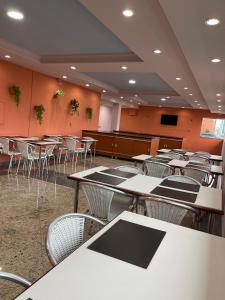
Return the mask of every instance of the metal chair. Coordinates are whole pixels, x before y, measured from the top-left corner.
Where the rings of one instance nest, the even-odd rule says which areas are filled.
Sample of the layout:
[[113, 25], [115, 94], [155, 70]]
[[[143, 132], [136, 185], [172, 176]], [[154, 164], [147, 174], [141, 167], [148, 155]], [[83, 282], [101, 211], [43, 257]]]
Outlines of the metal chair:
[[21, 154], [20, 152], [15, 150], [16, 149], [12, 150], [14, 151], [10, 150], [10, 142], [14, 143], [14, 141], [8, 138], [0, 137], [0, 143], [2, 147], [1, 150], [1, 154], [4, 154], [10, 156], [10, 159], [8, 169], [8, 174], [12, 168], [13, 161], [13, 157], [14, 159], [15, 157], [20, 155]]
[[166, 164], [154, 161], [144, 161], [143, 167], [145, 174], [145, 175], [150, 176], [161, 178], [171, 175], [174, 173], [174, 169], [168, 165]]
[[20, 276], [10, 273], [6, 272], [0, 272], [0, 279], [2, 279], [13, 282], [22, 286], [26, 288], [30, 287], [31, 286], [31, 282], [30, 282], [24, 278]]
[[80, 187], [83, 191], [87, 200], [90, 214], [98, 218], [108, 222], [112, 220], [122, 212], [130, 209], [134, 201], [134, 197], [130, 195], [116, 189], [98, 184], [86, 182], [81, 182]]
[[134, 166], [126, 165], [122, 165], [124, 166], [119, 166], [114, 168], [114, 169], [118, 169], [118, 170], [131, 173], [136, 174], [144, 174], [144, 172], [139, 168]]
[[167, 199], [163, 199], [156, 197], [144, 197], [140, 198], [141, 201], [145, 201], [146, 209], [147, 216], [164, 221], [172, 223], [179, 225], [181, 224], [188, 212], [190, 214], [191, 218], [191, 227], [195, 226], [198, 219], [199, 214], [198, 210], [195, 209], [189, 206], [178, 203]]
[[195, 154], [191, 156], [189, 161], [194, 163], [195, 162], [204, 164], [205, 166], [209, 166], [210, 164], [209, 157], [202, 155], [204, 156]]
[[190, 177], [194, 179], [200, 183], [201, 185], [208, 186], [212, 183], [213, 178], [211, 174], [207, 170], [195, 168], [187, 167], [181, 169], [181, 173], [182, 175]]
[[166, 180], [168, 180], [180, 182], [191, 184], [199, 185], [200, 187], [201, 183], [195, 179], [188, 176], [180, 175], [173, 175], [171, 176], [165, 177], [163, 181]]
[[[64, 160], [66, 158], [68, 150], [68, 147], [62, 144], [58, 144], [56, 148], [57, 152], [57, 161], [60, 165], [61, 160], [62, 152], [65, 151], [65, 156]], [[65, 140], [61, 137], [53, 136], [55, 137], [51, 136], [53, 137], [43, 139], [46, 141], [55, 141], [63, 143], [63, 140]]]
[[78, 140], [76, 138], [70, 137], [66, 137], [68, 138], [65, 138], [67, 149], [68, 147], [68, 151], [65, 158], [65, 161], [67, 161], [68, 155], [68, 153], [72, 154], [72, 162], [74, 162], [74, 157], [76, 153], [75, 162], [76, 165], [78, 157], [79, 153], [81, 156], [81, 160], [82, 158], [82, 154], [85, 153], [85, 149], [82, 147], [77, 147]]
[[64, 259], [75, 250], [83, 243], [84, 232], [85, 222], [88, 219], [104, 226], [105, 223], [98, 219], [92, 216], [84, 214], [78, 213], [69, 213], [71, 214], [66, 214], [57, 218], [49, 225], [47, 233], [46, 244], [47, 251], [50, 259], [53, 265], [56, 265]]

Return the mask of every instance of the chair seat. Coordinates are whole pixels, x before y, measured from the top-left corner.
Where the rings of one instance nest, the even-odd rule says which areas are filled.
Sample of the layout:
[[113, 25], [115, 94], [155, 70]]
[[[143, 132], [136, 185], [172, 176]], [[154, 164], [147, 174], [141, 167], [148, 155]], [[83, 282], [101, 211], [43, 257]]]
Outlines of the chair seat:
[[15, 151], [9, 151], [7, 154], [11, 156], [12, 155], [21, 155], [21, 153], [19, 152], [15, 152], [17, 151], [13, 152]]
[[110, 212], [108, 218], [109, 222], [110, 221], [116, 217], [121, 213], [126, 210], [129, 210], [129, 208], [132, 203], [131, 198], [127, 196], [118, 194], [114, 196], [111, 205]]
[[86, 150], [83, 148], [78, 148], [74, 149], [75, 154], [77, 152], [81, 153], [79, 152], [84, 152]]

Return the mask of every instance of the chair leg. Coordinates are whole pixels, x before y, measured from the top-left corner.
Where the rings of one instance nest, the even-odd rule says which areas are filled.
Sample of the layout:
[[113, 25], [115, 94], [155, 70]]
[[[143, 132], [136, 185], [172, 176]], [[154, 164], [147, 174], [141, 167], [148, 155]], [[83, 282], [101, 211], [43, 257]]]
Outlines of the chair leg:
[[19, 170], [21, 159], [20, 157], [18, 162], [16, 174], [17, 175]]
[[12, 168], [12, 164], [13, 156], [13, 155], [10, 156], [10, 160], [8, 168], [8, 174]]

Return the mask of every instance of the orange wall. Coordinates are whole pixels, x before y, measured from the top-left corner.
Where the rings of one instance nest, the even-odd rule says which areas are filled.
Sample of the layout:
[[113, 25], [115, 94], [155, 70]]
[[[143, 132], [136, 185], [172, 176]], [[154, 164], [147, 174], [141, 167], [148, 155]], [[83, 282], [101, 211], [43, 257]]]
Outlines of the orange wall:
[[[223, 141], [218, 139], [200, 138], [200, 132], [202, 120], [203, 117], [216, 118], [225, 118], [225, 115], [213, 114], [206, 110], [183, 109], [171, 108], [163, 108], [142, 106], [137, 112], [137, 116], [130, 116], [128, 113], [130, 109], [122, 109], [121, 116], [120, 126], [120, 130], [130, 131], [160, 135], [180, 137], [184, 137], [185, 139], [183, 144], [183, 148], [192, 151], [205, 151], [209, 152], [213, 154], [221, 154], [222, 145]], [[177, 126], [160, 125], [161, 114], [174, 114], [178, 115], [178, 122]]]
[[[82, 129], [96, 130], [98, 125], [100, 98], [100, 94], [96, 92], [69, 83], [64, 81], [60, 83], [54, 78], [4, 61], [0, 61], [0, 135], [21, 135], [28, 136], [35, 135], [40, 136], [46, 134], [72, 134], [81, 135]], [[12, 96], [8, 93], [8, 87], [14, 84], [20, 86], [21, 90], [21, 99], [18, 109], [15, 103]], [[80, 103], [80, 109], [79, 116], [69, 114], [69, 101], [75, 97]], [[45, 108], [42, 125], [39, 125], [34, 112], [33, 106], [42, 104]], [[86, 107], [93, 107], [93, 116], [92, 120], [88, 120], [86, 116]], [[58, 89], [64, 90], [65, 95], [58, 98], [53, 98], [54, 92]]]

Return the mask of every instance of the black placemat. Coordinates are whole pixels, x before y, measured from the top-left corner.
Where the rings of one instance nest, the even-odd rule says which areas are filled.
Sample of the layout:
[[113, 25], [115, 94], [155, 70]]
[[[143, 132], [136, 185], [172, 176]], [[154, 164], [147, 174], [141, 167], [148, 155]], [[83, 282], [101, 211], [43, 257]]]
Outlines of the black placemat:
[[123, 261], [146, 269], [152, 259], [158, 248], [166, 233], [166, 232], [122, 220], [117, 221], [111, 228], [90, 245], [89, 244], [88, 249], [98, 252]]
[[149, 193], [153, 194], [169, 198], [171, 198], [188, 202], [190, 202], [194, 203], [197, 197], [197, 194], [193, 193], [189, 193], [187, 192], [170, 189], [165, 188], [158, 186]]
[[181, 182], [174, 181], [172, 180], [166, 179], [161, 182], [160, 186], [164, 186], [180, 189], [194, 192], [198, 192], [200, 188], [200, 186], [196, 184], [192, 184]]
[[112, 185], [118, 185], [126, 180], [126, 179], [116, 177], [107, 175], [100, 173], [96, 172], [94, 173], [93, 173], [84, 177], [84, 178], [98, 182], [104, 183]]
[[118, 176], [126, 178], [131, 178], [137, 175], [135, 174], [130, 172], [118, 170], [119, 169], [108, 168], [110, 169], [107, 169], [103, 171], [100, 172], [105, 173]]
[[190, 161], [189, 161], [187, 165], [189, 165], [187, 166], [194, 164], [192, 165], [205, 166], [205, 164], [200, 162]]

